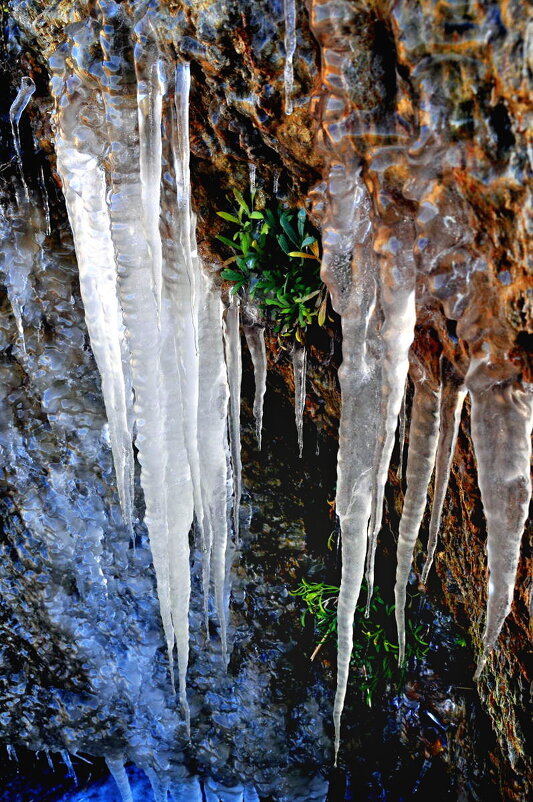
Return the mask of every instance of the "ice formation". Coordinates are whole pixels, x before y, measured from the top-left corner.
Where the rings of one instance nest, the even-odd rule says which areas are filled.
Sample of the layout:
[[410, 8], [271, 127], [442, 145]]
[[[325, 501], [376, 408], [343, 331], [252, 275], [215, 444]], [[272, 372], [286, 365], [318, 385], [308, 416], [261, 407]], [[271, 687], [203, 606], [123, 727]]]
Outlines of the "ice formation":
[[9, 113], [18, 166], [24, 185], [27, 196], [28, 190], [25, 181], [23, 168], [21, 147], [20, 140], [20, 130], [19, 126], [21, 117], [36, 89], [35, 85], [31, 78], [23, 76], [18, 93], [10, 108]]
[[230, 410], [229, 425], [231, 456], [231, 462], [233, 477], [233, 523], [235, 538], [239, 540], [239, 517], [241, 494], [241, 470], [240, 416], [241, 394], [242, 364], [240, 330], [240, 300], [237, 295], [233, 295], [225, 314], [225, 349], [230, 397]]
[[[189, 726], [186, 681], [189, 644], [188, 617], [190, 589], [189, 534], [195, 517], [204, 553], [204, 586], [207, 600], [212, 570], [224, 657], [226, 653], [224, 597], [227, 532], [226, 519], [228, 382], [224, 360], [221, 305], [197, 256], [190, 194], [188, 122], [189, 66], [180, 63], [173, 74], [160, 54], [148, 14], [135, 23], [134, 75], [121, 57], [122, 17], [115, 3], [101, 3], [101, 26], [93, 19], [70, 29], [70, 39], [50, 58], [56, 107], [56, 144], [59, 168], [75, 243], [88, 330], [102, 381], [118, 488], [125, 520], [132, 524], [133, 435], [141, 468], [141, 482], [162, 620], [173, 682], [173, 652], [176, 645], [180, 701]], [[233, 394], [231, 435], [235, 488], [235, 519], [238, 523], [239, 479], [238, 405], [240, 400], [240, 362], [227, 357]], [[239, 332], [237, 310], [230, 336], [235, 360]], [[93, 42], [100, 37], [102, 63], [94, 58]], [[168, 103], [168, 89], [173, 90], [175, 103]], [[167, 177], [174, 171], [174, 190]]]
[[442, 358], [441, 361], [441, 396], [439, 434], [437, 448], [435, 469], [434, 492], [432, 507], [427, 550], [427, 558], [422, 573], [422, 582], [426, 583], [433, 559], [437, 543], [441, 519], [461, 417], [466, 392], [460, 380]]
[[305, 407], [306, 391], [307, 359], [307, 351], [305, 345], [295, 344], [292, 353], [292, 360], [294, 384], [295, 389], [294, 394], [294, 399], [295, 417], [299, 452], [299, 456], [302, 457], [303, 451], [303, 419]]
[[[319, 149], [326, 162], [326, 182], [314, 190], [315, 209], [322, 217], [323, 250], [322, 273], [343, 328], [343, 362], [339, 371], [342, 399], [338, 461], [337, 508], [342, 534], [342, 577], [338, 608], [338, 670], [334, 715], [336, 752], [340, 743], [340, 722], [346, 691], [352, 640], [353, 617], [362, 581], [365, 557], [369, 596], [372, 592], [374, 555], [382, 517], [383, 494], [400, 414], [400, 447], [403, 451], [408, 353], [411, 364], [409, 375], [414, 387], [407, 465], [407, 487], [400, 524], [395, 595], [400, 663], [405, 656], [404, 606], [413, 550], [425, 509], [428, 489], [436, 459], [434, 502], [424, 579], [433, 557], [465, 391], [469, 391], [472, 402], [472, 433], [488, 534], [489, 593], [483, 652], [475, 675], [479, 677], [488, 651], [493, 647], [510, 608], [521, 539], [531, 492], [529, 473], [532, 396], [509, 359], [515, 334], [495, 312], [498, 303], [488, 292], [487, 264], [474, 249], [468, 206], [452, 186], [439, 186], [439, 175], [456, 167], [458, 156], [445, 138], [446, 122], [433, 108], [432, 88], [421, 67], [417, 85], [423, 98], [424, 125], [409, 127], [397, 108], [406, 90], [399, 81], [385, 104], [354, 79], [360, 68], [350, 41], [356, 30], [375, 31], [373, 14], [356, 11], [352, 3], [312, 0], [310, 25], [321, 47], [321, 95], [315, 99]], [[470, 349], [470, 365], [465, 364], [465, 350], [457, 347], [452, 369], [444, 369], [440, 378], [410, 350], [417, 314], [437, 304]], [[369, 58], [374, 58], [372, 36], [369, 32]], [[402, 41], [408, 53], [413, 43]], [[420, 294], [415, 307], [415, 285]]]
[[419, 531], [427, 500], [427, 493], [434, 466], [438, 439], [440, 407], [440, 386], [434, 387], [417, 363], [413, 365], [415, 380], [415, 387], [409, 433], [409, 446], [407, 459], [406, 478], [407, 486], [400, 523], [397, 551], [397, 563], [395, 593], [395, 613], [398, 631], [399, 651], [399, 664], [403, 663], [405, 651], [405, 616], [406, 588], [415, 544]]
[[296, 50], [296, 9], [295, 0], [284, 0], [284, 34], [285, 52], [284, 75], [285, 111], [287, 115], [292, 114], [293, 108], [293, 101], [292, 97], [294, 81], [293, 64], [294, 55]]
[[118, 787], [122, 802], [133, 802], [133, 796], [129, 781], [124, 765], [123, 759], [119, 758], [114, 758], [108, 757], [106, 760], [107, 765]]
[[264, 327], [258, 324], [252, 323], [248, 325], [244, 322], [243, 330], [252, 361], [254, 371], [255, 389], [253, 412], [256, 424], [256, 433], [259, 449], [261, 449], [262, 435], [262, 426], [264, 399], [266, 391], [267, 369], [267, 362]]

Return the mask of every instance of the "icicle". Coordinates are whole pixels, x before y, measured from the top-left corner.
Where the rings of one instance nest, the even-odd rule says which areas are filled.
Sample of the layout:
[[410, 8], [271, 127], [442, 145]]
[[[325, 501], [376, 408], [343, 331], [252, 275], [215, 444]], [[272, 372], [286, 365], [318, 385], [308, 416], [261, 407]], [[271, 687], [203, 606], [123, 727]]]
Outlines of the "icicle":
[[249, 172], [249, 176], [250, 194], [253, 199], [256, 193], [256, 173], [257, 169], [255, 164], [251, 162], [248, 163]]
[[274, 173], [273, 186], [273, 194], [276, 198], [279, 191], [279, 185], [281, 173], [281, 169], [276, 169]]
[[303, 454], [303, 419], [305, 407], [306, 393], [307, 351], [304, 345], [295, 343], [292, 353], [292, 361], [295, 390], [294, 401], [296, 425], [300, 459]]
[[49, 749], [47, 748], [46, 747], [45, 752], [45, 753], [49, 767], [53, 773], [55, 769], [52, 757]]
[[438, 435], [439, 419], [440, 387], [436, 390], [423, 374], [416, 376], [409, 436], [409, 447], [406, 473], [407, 487], [400, 524], [397, 551], [397, 563], [395, 593], [395, 612], [398, 634], [399, 648], [398, 663], [403, 664], [405, 653], [405, 613], [406, 589], [415, 545], [426, 504], [428, 487], [434, 467]]
[[460, 381], [446, 365], [441, 357], [441, 389], [440, 426], [435, 467], [434, 495], [429, 529], [428, 550], [426, 561], [422, 574], [421, 580], [425, 585], [432, 564], [437, 542], [441, 518], [461, 417], [466, 392], [461, 385]]
[[487, 542], [489, 585], [486, 621], [483, 638], [483, 652], [479, 659], [474, 679], [479, 679], [489, 652], [495, 645], [504, 622], [511, 608], [522, 535], [527, 517], [531, 493], [531, 431], [533, 423], [533, 395], [517, 385], [497, 385], [482, 390], [470, 389], [472, 403], [471, 424], [472, 437], [478, 470], [478, 479], [487, 525]]
[[174, 308], [174, 319], [179, 357], [178, 364], [181, 385], [186, 446], [193, 484], [195, 516], [204, 554], [207, 549], [203, 524], [203, 508], [200, 473], [200, 462], [198, 446], [199, 360], [197, 331], [198, 327], [199, 280], [198, 275], [201, 268], [198, 262], [191, 205], [189, 122], [190, 64], [183, 63], [177, 65], [175, 73], [175, 110], [176, 120], [173, 133], [172, 142], [176, 180], [176, 214], [172, 215], [173, 231], [172, 242], [176, 250], [173, 269], [167, 268], [165, 272], [166, 288]]
[[124, 765], [123, 760], [119, 759], [106, 758], [107, 765], [116, 783], [120, 793], [122, 802], [133, 802], [133, 797], [128, 777]]
[[165, 90], [162, 65], [160, 60], [152, 24], [148, 17], [144, 17], [135, 27], [138, 41], [134, 49], [135, 68], [137, 77], [137, 92], [139, 139], [140, 147], [139, 152], [142, 204], [145, 234], [150, 254], [153, 289], [159, 313], [161, 308], [162, 276], [162, 248], [159, 227], [161, 184], [162, 139], [161, 134], [162, 100]]
[[230, 417], [229, 428], [234, 489], [233, 494], [233, 521], [235, 540], [239, 542], [239, 517], [241, 493], [241, 457], [240, 434], [240, 410], [242, 367], [240, 329], [240, 301], [237, 295], [232, 295], [225, 317], [225, 348], [230, 396]]
[[18, 757], [16, 750], [16, 748], [11, 744], [6, 744], [6, 749], [9, 760], [17, 763], [19, 762]]
[[215, 600], [219, 622], [223, 659], [225, 663], [227, 653], [224, 597], [225, 575], [225, 559], [227, 543], [226, 494], [226, 482], [227, 418], [229, 394], [227, 374], [224, 359], [222, 336], [222, 306], [219, 294], [207, 277], [202, 276], [203, 285], [199, 322], [200, 383], [198, 412], [199, 432], [198, 441], [202, 470], [201, 474], [204, 523], [208, 548], [203, 561], [204, 604], [207, 606], [210, 570], [211, 552], [212, 557]]
[[154, 802], [167, 802], [169, 787], [170, 784], [168, 779], [164, 777], [161, 778], [155, 770], [150, 768], [146, 768], [145, 772], [149, 779], [152, 789], [154, 797]]
[[347, 164], [336, 162], [331, 165], [328, 180], [329, 203], [323, 227], [323, 246], [322, 275], [327, 284], [335, 310], [342, 315], [343, 341], [343, 362], [338, 372], [343, 401], [339, 433], [338, 472], [336, 504], [342, 535], [342, 573], [338, 607], [337, 687], [333, 714], [335, 729], [335, 756], [339, 750], [341, 716], [345, 699], [353, 641], [353, 620], [364, 571], [368, 524], [371, 510], [372, 482], [381, 392], [380, 341], [376, 313], [375, 261], [370, 236], [371, 202], [356, 163], [347, 158]]
[[18, 93], [10, 108], [9, 113], [18, 165], [27, 197], [28, 197], [28, 189], [24, 175], [19, 126], [21, 117], [36, 89], [35, 85], [31, 78], [23, 76]]
[[267, 375], [267, 360], [264, 333], [264, 327], [253, 324], [251, 325], [243, 325], [244, 333], [254, 368], [255, 390], [253, 412], [256, 423], [256, 433], [259, 451], [261, 449], [263, 409]]
[[61, 755], [64, 763], [67, 769], [67, 776], [74, 780], [75, 785], [78, 785], [78, 779], [74, 769], [72, 763], [69, 752], [65, 750], [61, 750]]
[[[173, 339], [168, 331], [164, 331], [152, 285], [152, 267], [148, 243], [138, 222], [138, 209], [142, 208], [142, 186], [139, 174], [139, 145], [137, 127], [137, 109], [128, 102], [127, 94], [119, 92], [122, 75], [122, 65], [115, 56], [120, 50], [114, 38], [122, 36], [112, 7], [101, 28], [101, 43], [104, 56], [104, 74], [107, 87], [103, 95], [109, 141], [115, 143], [109, 154], [110, 184], [108, 203], [117, 271], [119, 276], [119, 293], [131, 356], [132, 376], [135, 395], [136, 442], [141, 470], [141, 481], [146, 504], [145, 520], [147, 525], [157, 584], [157, 589], [172, 678], [172, 657], [175, 639], [170, 582], [177, 566], [170, 566], [169, 537], [168, 490], [165, 480], [173, 464], [179, 465], [187, 461], [186, 454], [175, 450], [181, 446], [179, 432], [169, 427], [182, 428], [183, 424], [174, 414], [167, 423], [166, 416], [172, 408], [172, 399], [180, 382]], [[189, 569], [188, 564], [181, 567], [186, 578]], [[184, 521], [172, 522], [173, 531]], [[180, 622], [182, 627], [189, 625], [186, 619]], [[187, 536], [181, 531], [178, 536], [182, 539]], [[184, 689], [180, 687], [180, 697], [184, 696]]]
[[93, 141], [87, 126], [82, 123], [82, 110], [91, 97], [78, 78], [72, 77], [69, 86], [71, 92], [78, 92], [67, 112], [60, 113], [56, 146], [58, 172], [61, 177], [76, 250], [81, 290], [87, 326], [93, 351], [102, 380], [102, 389], [109, 427], [119, 497], [125, 522], [132, 530], [134, 460], [132, 444], [131, 411], [132, 402], [129, 371], [123, 360], [124, 338], [122, 319], [117, 293], [115, 258], [106, 199], [107, 192], [105, 174], [98, 154], [80, 149], [79, 143], [89, 143]]
[[409, 381], [407, 376], [405, 383], [399, 418], [398, 436], [399, 438], [399, 455], [397, 476], [401, 492], [403, 481], [403, 467], [405, 448], [406, 427], [407, 421], [407, 393]]
[[285, 52], [284, 79], [285, 105], [285, 113], [289, 116], [293, 111], [293, 104], [292, 95], [294, 82], [293, 65], [293, 60], [296, 47], [296, 13], [295, 0], [284, 0], [284, 14], [285, 32], [284, 36]]
[[47, 236], [51, 236], [51, 220], [48, 193], [46, 188], [46, 184], [45, 180], [43, 167], [41, 166], [39, 182], [41, 192], [44, 215], [46, 226], [46, 232]]
[[378, 443], [376, 451], [374, 485], [366, 567], [367, 595], [366, 615], [368, 618], [373, 591], [375, 553], [382, 520], [384, 495], [390, 461], [394, 445], [397, 426], [409, 365], [408, 354], [413, 338], [416, 319], [415, 296], [416, 267], [412, 251], [404, 244], [414, 237], [408, 225], [401, 224], [393, 229], [381, 228], [373, 249], [381, 255], [380, 300], [385, 320], [381, 329], [383, 345], [382, 381], [382, 394]]

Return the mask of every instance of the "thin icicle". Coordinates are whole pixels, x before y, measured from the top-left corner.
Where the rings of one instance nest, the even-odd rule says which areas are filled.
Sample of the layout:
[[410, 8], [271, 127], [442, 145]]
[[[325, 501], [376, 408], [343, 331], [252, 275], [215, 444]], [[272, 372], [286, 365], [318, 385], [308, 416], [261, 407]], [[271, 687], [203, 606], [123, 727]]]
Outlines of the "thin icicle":
[[292, 96], [294, 85], [293, 60], [296, 48], [296, 11], [295, 0], [284, 0], [284, 22], [285, 28], [284, 35], [285, 53], [284, 76], [285, 112], [289, 116], [293, 111], [293, 103]]
[[407, 487], [399, 529], [395, 594], [395, 612], [398, 634], [399, 650], [398, 661], [401, 666], [405, 656], [405, 614], [406, 590], [413, 554], [414, 547], [422, 520], [426, 504], [428, 487], [435, 463], [439, 426], [440, 388], [435, 389], [423, 374], [416, 377], [409, 435], [409, 447], [406, 473]]
[[161, 308], [162, 276], [162, 248], [159, 227], [161, 184], [162, 139], [161, 135], [162, 101], [165, 89], [162, 64], [160, 60], [152, 24], [148, 17], [144, 17], [135, 28], [138, 39], [134, 49], [135, 68], [137, 77], [137, 94], [139, 137], [139, 156], [143, 218], [146, 239], [150, 253], [153, 289], [159, 313]]
[[421, 580], [425, 585], [432, 564], [438, 538], [442, 512], [450, 474], [466, 391], [458, 378], [441, 358], [441, 387], [440, 426], [435, 467], [434, 495], [429, 529], [428, 548], [426, 562], [423, 569]]
[[255, 392], [253, 408], [253, 412], [256, 424], [256, 433], [259, 451], [261, 449], [262, 435], [262, 426], [264, 399], [266, 390], [267, 370], [267, 360], [265, 343], [264, 328], [263, 326], [253, 324], [251, 325], [243, 325], [243, 329], [253, 365], [254, 370]]
[[133, 802], [133, 798], [130, 784], [124, 765], [123, 760], [119, 759], [106, 758], [106, 762], [110, 772], [116, 783], [120, 793], [122, 802]]
[[35, 85], [31, 78], [27, 77], [23, 77], [17, 95], [10, 108], [9, 113], [13, 137], [19, 170], [22, 178], [26, 194], [28, 197], [28, 190], [24, 175], [20, 137], [20, 119], [30, 100], [36, 89]]
[[405, 450], [405, 444], [407, 420], [407, 393], [409, 382], [409, 380], [407, 376], [405, 383], [401, 407], [399, 417], [398, 438], [399, 436], [399, 454], [397, 476], [401, 491], [403, 482], [403, 466]]
[[413, 235], [413, 231], [403, 223], [392, 230], [384, 230], [374, 248], [381, 255], [380, 288], [380, 299], [384, 317], [381, 333], [383, 343], [382, 394], [379, 433], [375, 459], [375, 473], [366, 567], [367, 594], [366, 617], [369, 615], [374, 583], [374, 566], [378, 535], [381, 528], [385, 487], [388, 476], [388, 470], [395, 440], [396, 429], [409, 367], [408, 353], [414, 336], [414, 328], [416, 320], [415, 293], [416, 267], [412, 250], [404, 245]]
[[487, 525], [487, 545], [489, 580], [487, 615], [483, 638], [483, 651], [479, 659], [474, 679], [479, 679], [489, 652], [495, 645], [506, 617], [510, 612], [520, 551], [520, 545], [531, 497], [531, 431], [533, 423], [533, 395], [519, 386], [498, 384], [483, 390], [470, 389], [472, 403], [471, 424], [472, 437], [478, 470], [478, 479]]
[[149, 779], [152, 789], [154, 798], [154, 802], [167, 802], [168, 798], [168, 793], [170, 785], [168, 778], [164, 777], [160, 777], [158, 773], [154, 769], [146, 768], [145, 772]]
[[250, 194], [253, 199], [256, 193], [256, 176], [257, 170], [256, 166], [253, 162], [249, 162], [248, 166], [249, 172], [249, 176]]
[[27, 218], [28, 209], [27, 202], [22, 201], [19, 195], [22, 204], [17, 204], [16, 210], [6, 210], [0, 209], [0, 234], [4, 256], [4, 260], [1, 267], [8, 296], [12, 309], [23, 354], [26, 356], [26, 346], [24, 328], [24, 309], [32, 295], [31, 275], [34, 267], [33, 251], [25, 245], [29, 224]]
[[227, 508], [226, 490], [227, 468], [226, 456], [227, 450], [227, 419], [229, 395], [227, 373], [224, 361], [222, 334], [223, 327], [220, 295], [206, 276], [201, 275], [202, 284], [199, 325], [200, 384], [198, 412], [199, 434], [198, 443], [202, 468], [201, 478], [204, 522], [204, 530], [206, 534], [207, 550], [203, 562], [204, 602], [207, 628], [207, 609], [210, 573], [210, 563], [212, 563], [215, 600], [219, 622], [223, 661], [226, 662], [227, 648], [224, 598], [226, 549], [228, 536], [226, 512]]
[[74, 780], [75, 785], [78, 785], [78, 779], [71, 760], [69, 752], [66, 750], [62, 750], [61, 755], [64, 763], [67, 770], [67, 776]]
[[307, 357], [307, 351], [305, 345], [295, 343], [292, 353], [292, 362], [295, 391], [294, 396], [294, 401], [295, 417], [299, 451], [299, 457], [301, 458], [303, 454], [303, 418], [305, 409], [306, 391]]
[[241, 472], [240, 415], [242, 364], [240, 330], [240, 300], [237, 295], [233, 295], [225, 315], [225, 349], [230, 395], [230, 408], [229, 427], [233, 481], [233, 524], [236, 543], [239, 541], [239, 517], [241, 493]]

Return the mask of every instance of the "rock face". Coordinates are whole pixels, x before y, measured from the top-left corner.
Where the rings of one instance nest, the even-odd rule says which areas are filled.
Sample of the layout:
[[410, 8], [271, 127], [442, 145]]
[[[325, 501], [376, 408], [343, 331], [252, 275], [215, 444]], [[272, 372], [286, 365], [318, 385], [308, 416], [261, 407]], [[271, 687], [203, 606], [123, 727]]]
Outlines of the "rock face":
[[[532, 303], [528, 241], [532, 230], [530, 136], [531, 27], [521, 3], [327, 2], [297, 3], [292, 115], [285, 114], [284, 3], [268, 0], [54, 3], [13, 0], [4, 16], [3, 84], [11, 89], [2, 100], [3, 271], [7, 296], [2, 306], [3, 452], [2, 628], [7, 634], [1, 674], [7, 686], [2, 714], [5, 740], [132, 759], [141, 767], [177, 772], [173, 736], [185, 749], [185, 733], [177, 706], [168, 702], [169, 686], [145, 530], [137, 524], [135, 552], [119, 512], [98, 377], [87, 340], [73, 250], [60, 192], [50, 120], [49, 58], [66, 39], [74, 41], [89, 22], [97, 30], [104, 12], [122, 19], [121, 59], [132, 64], [132, 28], [148, 12], [164, 60], [191, 62], [191, 173], [199, 246], [206, 262], [218, 268], [226, 254], [218, 254], [214, 237], [221, 225], [215, 213], [232, 187], [247, 188], [252, 164], [261, 202], [268, 206], [276, 198], [297, 207], [313, 200], [313, 213], [324, 229], [325, 273], [337, 311], [362, 259], [348, 264], [343, 286], [331, 278], [356, 225], [346, 205], [347, 192], [363, 192], [368, 207], [359, 239], [369, 278], [380, 283], [381, 326], [391, 342], [402, 337], [392, 321], [394, 304], [407, 309], [416, 287], [416, 326], [410, 356], [412, 381], [440, 386], [442, 371], [471, 390], [479, 409], [487, 394], [504, 405], [506, 392], [521, 397], [532, 378]], [[193, 636], [192, 711], [205, 717], [193, 744], [197, 761], [223, 780], [253, 779], [253, 766], [266, 731], [269, 755], [255, 771], [263, 793], [285, 793], [274, 777], [285, 745], [275, 735], [287, 725], [287, 711], [277, 701], [273, 670], [262, 670], [264, 659], [287, 673], [289, 689], [298, 676], [292, 641], [277, 652], [285, 618], [272, 627], [280, 602], [262, 597], [286, 593], [277, 575], [287, 580], [305, 551], [297, 498], [277, 512], [264, 502], [243, 542], [243, 559], [234, 590], [236, 698], [214, 664], [203, 662], [200, 635]], [[526, 799], [533, 776], [525, 739], [528, 697], [527, 654], [531, 542], [523, 541], [513, 608], [477, 688], [498, 738], [493, 758], [504, 799]], [[435, 564], [440, 583], [429, 582], [470, 633], [479, 651], [485, 612], [485, 525], [477, 484], [467, 404], [460, 429]], [[307, 413], [325, 438], [335, 437], [341, 402], [336, 376], [341, 328], [337, 318], [326, 332], [336, 344], [328, 358], [329, 339], [323, 331], [310, 332]], [[300, 691], [296, 728], [300, 763], [317, 768], [324, 762], [331, 702], [325, 684], [318, 683], [323, 709], [314, 711], [308, 687]], [[23, 76], [32, 78], [37, 88], [19, 125], [24, 164], [17, 166], [8, 113]], [[270, 392], [292, 393], [290, 367], [272, 337], [269, 341]], [[244, 474], [251, 492], [270, 470], [261, 461]], [[487, 441], [483, 461], [505, 459], [507, 443]], [[284, 531], [279, 557], [268, 543], [272, 525], [269, 514]], [[401, 503], [401, 490], [391, 470], [388, 504]], [[21, 294], [22, 343], [13, 302]], [[192, 607], [191, 627], [199, 623], [202, 610]], [[23, 276], [22, 286], [10, 286], [13, 274]], [[257, 720], [257, 729], [242, 729], [247, 719]], [[484, 480], [497, 503], [500, 490]], [[213, 673], [220, 685], [210, 693]], [[244, 458], [254, 450], [245, 440]], [[246, 634], [255, 616], [260, 625]], [[25, 186], [34, 204], [24, 201]]]

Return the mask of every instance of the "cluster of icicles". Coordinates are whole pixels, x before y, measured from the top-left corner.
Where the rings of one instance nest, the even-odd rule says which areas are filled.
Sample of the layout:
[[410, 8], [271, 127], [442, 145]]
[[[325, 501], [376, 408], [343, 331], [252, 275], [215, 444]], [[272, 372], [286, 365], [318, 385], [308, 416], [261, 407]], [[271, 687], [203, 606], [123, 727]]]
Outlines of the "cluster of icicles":
[[[95, 34], [91, 24], [80, 24], [71, 41], [50, 58], [56, 102], [56, 150], [79, 266], [80, 281], [91, 344], [101, 375], [120, 500], [126, 522], [133, 526], [133, 440], [137, 448], [162, 619], [170, 660], [177, 646], [180, 699], [187, 719], [186, 672], [188, 659], [189, 535], [193, 522], [202, 545], [205, 605], [213, 582], [224, 661], [227, 657], [224, 594], [228, 532], [228, 483], [232, 484], [233, 532], [238, 537], [240, 491], [240, 301], [234, 297], [226, 311], [196, 252], [189, 169], [188, 102], [190, 75], [187, 63], [171, 70], [142, 22], [135, 28], [136, 99], [121, 89], [121, 62], [115, 56], [113, 19], [109, 19], [98, 34], [105, 60], [94, 81], [87, 78], [95, 69], [90, 56]], [[343, 399], [338, 466], [337, 510], [341, 525], [343, 548], [342, 584], [339, 601], [338, 686], [334, 712], [337, 750], [353, 639], [353, 617], [365, 569], [371, 597], [377, 537], [381, 527], [385, 484], [406, 386], [415, 321], [415, 263], [408, 250], [386, 257], [378, 293], [372, 256], [370, 199], [358, 171], [340, 163], [331, 164], [323, 232], [323, 274], [343, 323], [344, 360], [340, 373]], [[442, 386], [436, 390], [421, 374], [415, 383], [407, 465], [407, 489], [399, 532], [396, 607], [401, 662], [405, 654], [405, 589], [431, 477], [435, 466], [435, 488], [425, 580], [433, 557], [463, 401], [470, 390], [472, 409], [472, 433], [487, 524], [490, 579], [484, 652], [478, 666], [478, 676], [509, 612], [521, 538], [531, 491], [529, 475], [532, 397], [516, 386], [496, 384], [477, 388], [475, 363], [462, 384], [442, 374]], [[255, 414], [259, 441], [266, 376], [264, 329], [254, 320], [243, 326], [256, 374]], [[305, 350], [294, 351], [296, 403], [300, 451], [305, 390]], [[286, 93], [291, 96], [294, 39], [292, 3], [288, 2]], [[33, 89], [26, 81], [11, 111], [14, 130]], [[352, 274], [354, 249], [358, 252], [359, 269]]]
[[[161, 54], [148, 16], [135, 24], [134, 75], [133, 84], [114, 40], [121, 34], [111, 5], [100, 29], [93, 19], [70, 27], [68, 40], [50, 57], [55, 114], [57, 168], [61, 178], [77, 257], [81, 292], [92, 349], [101, 377], [119, 498], [125, 522], [133, 533], [134, 444], [136, 448], [162, 621], [174, 685], [173, 654], [176, 646], [180, 700], [188, 728], [191, 724], [185, 686], [189, 644], [190, 557], [189, 535], [193, 527], [201, 545], [206, 634], [208, 630], [209, 593], [213, 587], [223, 662], [227, 662], [225, 588], [228, 539], [232, 532], [238, 542], [241, 485], [240, 408], [241, 382], [241, 322], [253, 364], [256, 383], [254, 412], [260, 448], [267, 365], [264, 330], [253, 305], [241, 310], [240, 298], [232, 297], [227, 308], [198, 256], [191, 200], [189, 130], [190, 66], [181, 62], [174, 69]], [[296, 422], [302, 454], [306, 359], [303, 347], [294, 350]], [[19, 160], [18, 121], [36, 87], [26, 78], [12, 106], [11, 116]], [[95, 40], [99, 40], [104, 59], [100, 63], [90, 54]]]

